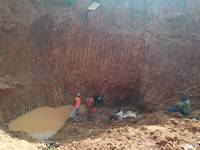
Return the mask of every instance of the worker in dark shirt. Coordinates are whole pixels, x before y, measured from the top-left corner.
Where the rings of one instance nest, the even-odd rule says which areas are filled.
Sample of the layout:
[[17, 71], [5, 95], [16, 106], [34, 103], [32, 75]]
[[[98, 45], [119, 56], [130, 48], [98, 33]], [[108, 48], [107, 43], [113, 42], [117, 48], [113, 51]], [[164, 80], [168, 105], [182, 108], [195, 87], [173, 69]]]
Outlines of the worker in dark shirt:
[[94, 98], [94, 105], [96, 108], [100, 108], [103, 104], [103, 98], [101, 96], [95, 95]]

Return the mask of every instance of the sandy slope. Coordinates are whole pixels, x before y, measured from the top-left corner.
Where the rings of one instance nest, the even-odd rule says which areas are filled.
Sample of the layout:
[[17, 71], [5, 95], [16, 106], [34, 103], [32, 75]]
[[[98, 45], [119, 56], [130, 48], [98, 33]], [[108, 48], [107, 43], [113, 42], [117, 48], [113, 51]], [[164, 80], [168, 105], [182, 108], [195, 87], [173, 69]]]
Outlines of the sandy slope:
[[14, 138], [9, 135], [0, 129], [0, 150], [37, 150], [39, 146], [39, 144], [33, 144], [28, 142], [24, 140], [20, 140], [16, 138]]

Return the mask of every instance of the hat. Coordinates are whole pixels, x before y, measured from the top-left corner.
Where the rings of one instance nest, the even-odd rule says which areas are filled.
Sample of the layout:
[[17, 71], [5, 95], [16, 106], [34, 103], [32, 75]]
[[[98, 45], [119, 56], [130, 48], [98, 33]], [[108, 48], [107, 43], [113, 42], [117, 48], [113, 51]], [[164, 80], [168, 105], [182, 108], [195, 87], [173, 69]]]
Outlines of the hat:
[[188, 99], [188, 98], [184, 93], [181, 97], [182, 102], [183, 101], [187, 101]]

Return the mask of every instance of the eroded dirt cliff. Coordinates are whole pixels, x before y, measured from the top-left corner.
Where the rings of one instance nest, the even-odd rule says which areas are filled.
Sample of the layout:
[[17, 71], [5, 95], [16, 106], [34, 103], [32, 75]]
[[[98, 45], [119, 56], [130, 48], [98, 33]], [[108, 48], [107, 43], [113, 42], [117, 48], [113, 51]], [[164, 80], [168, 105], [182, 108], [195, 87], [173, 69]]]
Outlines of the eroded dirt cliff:
[[199, 8], [200, 4], [199, 0], [133, 0], [116, 0], [103, 1], [102, 6], [95, 11], [87, 13], [86, 9], [90, 1], [77, 0], [71, 7], [64, 7], [63, 1], [44, 1], [34, 0], [30, 1], [26, 0], [21, 1], [13, 0], [1, 0], [0, 19], [0, 67], [3, 78], [6, 76], [17, 82], [18, 86], [8, 94], [4, 94], [4, 90], [0, 86], [1, 103], [0, 107], [3, 113], [4, 118], [8, 120], [34, 107], [44, 105], [57, 105], [70, 102], [71, 96], [78, 92], [86, 96], [92, 95], [97, 93], [104, 96], [106, 106], [118, 105], [122, 103], [131, 103], [139, 105], [143, 110], [149, 111], [158, 110], [169, 104], [173, 103], [178, 94], [183, 91], [188, 93], [194, 108], [199, 108], [200, 64], [200, 53], [199, 49], [200, 33], [200, 12]]

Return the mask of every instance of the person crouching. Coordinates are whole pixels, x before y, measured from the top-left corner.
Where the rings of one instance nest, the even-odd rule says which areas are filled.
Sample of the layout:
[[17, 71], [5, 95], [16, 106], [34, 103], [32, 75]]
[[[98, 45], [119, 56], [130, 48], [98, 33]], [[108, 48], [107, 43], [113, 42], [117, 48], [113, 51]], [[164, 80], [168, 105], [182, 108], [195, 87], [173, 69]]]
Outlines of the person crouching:
[[113, 114], [109, 117], [109, 119], [108, 123], [112, 123], [114, 121], [122, 121], [123, 119], [123, 111], [120, 107], [118, 110], [118, 111]]
[[191, 110], [190, 102], [188, 97], [186, 95], [182, 95], [181, 100], [176, 102], [176, 105], [175, 106], [168, 109], [168, 112], [177, 112], [182, 116], [186, 116], [190, 114]]

